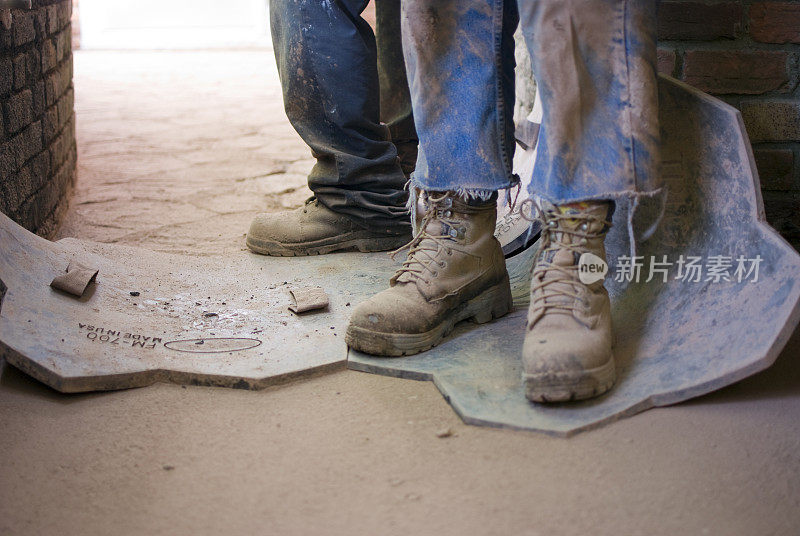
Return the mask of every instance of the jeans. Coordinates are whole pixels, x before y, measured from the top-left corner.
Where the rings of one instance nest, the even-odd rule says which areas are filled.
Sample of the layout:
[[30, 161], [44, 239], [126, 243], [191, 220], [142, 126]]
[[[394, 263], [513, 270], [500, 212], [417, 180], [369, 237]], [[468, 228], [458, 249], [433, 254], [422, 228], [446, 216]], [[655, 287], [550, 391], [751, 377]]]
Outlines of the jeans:
[[410, 226], [406, 204], [408, 195], [404, 188], [407, 181], [398, 159], [398, 149], [389, 139], [391, 135], [403, 152], [407, 168], [413, 169], [413, 155], [416, 151], [416, 138], [400, 39], [399, 0], [380, 0], [376, 3], [377, 41], [370, 26], [360, 15], [368, 0], [270, 0], [271, 31], [286, 113], [292, 125], [309, 147], [317, 161], [309, 176], [309, 186], [320, 203], [334, 211], [345, 215], [362, 227], [394, 232], [409, 232]]
[[512, 173], [514, 81], [513, 33], [519, 21], [527, 44], [544, 109], [538, 152], [529, 191], [556, 204], [595, 199], [629, 200], [635, 205], [638, 196], [655, 194], [660, 188], [658, 145], [655, 20], [655, 0], [519, 0], [519, 4], [510, 0], [404, 0], [402, 13], [403, 43], [420, 149], [412, 186], [433, 191], [454, 190], [482, 198], [499, 189], [513, 187], [519, 180]]

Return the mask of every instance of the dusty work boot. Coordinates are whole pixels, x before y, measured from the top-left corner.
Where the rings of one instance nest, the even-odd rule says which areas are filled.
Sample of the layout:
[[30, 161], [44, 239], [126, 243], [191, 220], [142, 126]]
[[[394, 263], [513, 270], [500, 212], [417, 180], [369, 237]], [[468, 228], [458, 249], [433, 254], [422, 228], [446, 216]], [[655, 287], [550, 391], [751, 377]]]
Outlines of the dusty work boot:
[[502, 250], [493, 235], [496, 217], [496, 202], [470, 203], [462, 201], [451, 192], [439, 193], [423, 193], [425, 213], [420, 230], [408, 246], [407, 259], [390, 281], [390, 288], [381, 292], [359, 305], [353, 312], [346, 334], [346, 342], [353, 349], [379, 356], [411, 355], [431, 348], [440, 342], [456, 323], [468, 319], [483, 323], [502, 316], [510, 311], [513, 302]]
[[248, 248], [257, 253], [274, 256], [298, 256], [317, 255], [347, 250], [357, 250], [363, 252], [372, 252], [393, 250], [410, 241], [410, 231], [394, 234], [381, 230], [370, 230], [359, 227], [348, 218], [329, 209], [320, 203], [314, 196], [305, 202], [304, 206], [292, 211], [258, 214], [252, 221], [246, 240]]
[[558, 206], [547, 204], [542, 208], [543, 224], [542, 241], [532, 273], [531, 300], [523, 349], [523, 377], [527, 399], [536, 402], [554, 402], [585, 399], [604, 393], [611, 388], [615, 379], [615, 368], [612, 353], [612, 330], [609, 297], [602, 280], [607, 272], [605, 256], [604, 237], [610, 225], [611, 202], [584, 202]]

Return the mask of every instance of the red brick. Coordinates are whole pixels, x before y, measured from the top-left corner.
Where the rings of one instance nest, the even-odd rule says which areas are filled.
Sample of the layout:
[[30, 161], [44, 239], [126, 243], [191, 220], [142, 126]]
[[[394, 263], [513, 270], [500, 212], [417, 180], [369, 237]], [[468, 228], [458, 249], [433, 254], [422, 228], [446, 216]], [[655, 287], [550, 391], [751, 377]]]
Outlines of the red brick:
[[24, 12], [14, 12], [13, 17], [12, 30], [13, 28], [13, 43], [15, 47], [20, 47], [35, 40], [36, 34], [34, 23], [34, 16], [32, 13]]
[[17, 168], [21, 168], [25, 162], [42, 150], [42, 136], [41, 123], [37, 121], [11, 139], [9, 148], [14, 158], [15, 164]]
[[74, 92], [70, 87], [59, 100], [57, 105], [59, 121], [58, 125], [59, 129], [63, 127], [68, 119], [73, 116], [74, 102]]
[[737, 2], [726, 2], [711, 4], [697, 2], [675, 1], [662, 1], [659, 6], [658, 27], [658, 33], [659, 39], [674, 40], [699, 40], [708, 41], [723, 38], [734, 39], [741, 32], [743, 16], [742, 6]]
[[790, 149], [774, 149], [754, 148], [754, 155], [759, 174], [762, 189], [774, 191], [788, 191], [792, 189], [792, 181], [794, 166], [794, 152]]
[[41, 70], [43, 73], [47, 73], [57, 65], [56, 52], [56, 48], [54, 45], [54, 40], [48, 39], [42, 44], [41, 63]]
[[12, 90], [14, 77], [14, 64], [9, 58], [0, 57], [0, 97], [7, 95]]
[[0, 9], [0, 48], [10, 49], [13, 45], [13, 21], [11, 10]]
[[800, 101], [796, 100], [780, 100], [746, 101], [741, 104], [741, 113], [751, 142], [795, 142], [800, 140]]
[[46, 142], [49, 142], [55, 138], [58, 133], [60, 128], [58, 110], [58, 106], [54, 105], [46, 111], [42, 120], [43, 124], [43, 128], [44, 138]]
[[34, 11], [33, 14], [35, 31], [39, 39], [40, 40], [46, 38], [47, 34], [47, 17], [46, 10], [43, 8]]
[[41, 54], [37, 48], [31, 48], [26, 54], [27, 57], [26, 64], [27, 85], [33, 84], [36, 80], [40, 78], [41, 72]]
[[0, 177], [8, 177], [14, 173], [18, 169], [14, 152], [15, 146], [12, 141], [0, 144]]
[[682, 79], [689, 84], [709, 93], [718, 94], [760, 94], [775, 90], [785, 93], [789, 91], [789, 76], [787, 70], [788, 53], [781, 51], [731, 51], [709, 50], [690, 50], [685, 53]]
[[657, 68], [658, 72], [671, 76], [675, 76], [676, 60], [677, 56], [674, 50], [659, 48], [657, 52]]
[[71, 49], [71, 28], [63, 29], [55, 38], [56, 46], [56, 56], [57, 62], [61, 62], [65, 55], [68, 55]]
[[752, 5], [750, 11], [750, 35], [756, 41], [768, 43], [800, 43], [800, 3], [794, 2], [759, 2]]
[[52, 35], [57, 32], [60, 27], [58, 17], [58, 5], [52, 5], [47, 8], [47, 16], [48, 22], [47, 26], [48, 34]]
[[33, 117], [40, 117], [44, 113], [45, 107], [45, 82], [40, 80], [32, 87], [33, 99]]
[[13, 58], [14, 74], [14, 90], [21, 90], [26, 85], [27, 75], [27, 56], [24, 54], [20, 54]]
[[55, 103], [70, 85], [72, 77], [72, 69], [71, 60], [65, 61], [46, 78], [46, 105], [50, 106]]
[[70, 22], [72, 10], [72, 2], [61, 2], [58, 7], [58, 23], [59, 29], [63, 28]]
[[27, 89], [10, 97], [4, 104], [5, 115], [8, 120], [7, 129], [8, 133], [11, 134], [18, 132], [31, 123], [33, 119], [32, 114], [32, 91]]
[[786, 239], [794, 245], [796, 250], [800, 244], [800, 196], [797, 194], [789, 194], [782, 192], [765, 192], [763, 197], [766, 211], [767, 222], [772, 226]]

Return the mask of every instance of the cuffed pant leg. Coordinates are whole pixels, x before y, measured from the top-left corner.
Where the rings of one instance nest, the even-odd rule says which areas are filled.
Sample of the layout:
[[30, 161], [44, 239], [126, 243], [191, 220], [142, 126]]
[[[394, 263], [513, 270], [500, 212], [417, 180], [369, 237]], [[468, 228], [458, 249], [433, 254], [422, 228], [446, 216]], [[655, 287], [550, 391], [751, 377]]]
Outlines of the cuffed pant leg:
[[656, 68], [655, 0], [521, 0], [520, 5], [521, 27], [530, 51], [533, 69], [544, 108], [544, 117], [539, 139], [538, 154], [530, 190], [554, 202], [565, 202], [592, 199], [617, 199], [655, 192], [661, 187], [658, 175], [659, 141]]
[[360, 15], [368, 0], [341, 0], [326, 2], [315, 0], [270, 0], [270, 9], [272, 36], [287, 116], [295, 129], [309, 146], [317, 162], [309, 176], [309, 186], [322, 204], [335, 211], [346, 215], [362, 226], [406, 231], [410, 226], [405, 205], [408, 193], [404, 191], [405, 178], [398, 164], [396, 151], [379, 119], [379, 89], [375, 38], [369, 25]]

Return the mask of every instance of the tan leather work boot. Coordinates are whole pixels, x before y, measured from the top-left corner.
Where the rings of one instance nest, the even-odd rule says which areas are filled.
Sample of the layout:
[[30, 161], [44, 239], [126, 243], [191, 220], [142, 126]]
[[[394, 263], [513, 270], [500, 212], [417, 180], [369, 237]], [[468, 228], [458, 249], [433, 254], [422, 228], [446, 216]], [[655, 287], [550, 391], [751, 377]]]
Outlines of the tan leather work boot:
[[511, 311], [512, 301], [509, 280], [500, 244], [493, 236], [496, 217], [496, 203], [492, 202], [477, 206], [461, 201], [452, 192], [425, 194], [425, 214], [420, 231], [409, 245], [407, 259], [389, 282], [391, 287], [366, 300], [354, 310], [346, 334], [346, 342], [353, 349], [379, 356], [411, 355], [428, 349], [440, 342], [458, 322], [468, 319], [483, 323], [502, 316]]
[[532, 274], [530, 307], [523, 349], [523, 377], [527, 399], [536, 402], [553, 402], [584, 399], [599, 395], [611, 388], [615, 379], [615, 370], [612, 352], [612, 334], [610, 300], [602, 282], [608, 269], [605, 258], [604, 237], [610, 225], [611, 202], [582, 202], [557, 207], [547, 203], [542, 210], [544, 223], [541, 244]]
[[363, 252], [389, 251], [397, 248], [408, 242], [411, 233], [395, 234], [386, 233], [379, 230], [369, 230], [359, 227], [348, 218], [329, 209], [320, 203], [314, 196], [306, 201], [304, 206], [292, 211], [258, 214], [252, 221], [246, 240], [247, 247], [257, 253], [274, 256], [298, 256], [317, 255], [347, 250], [357, 250]]

